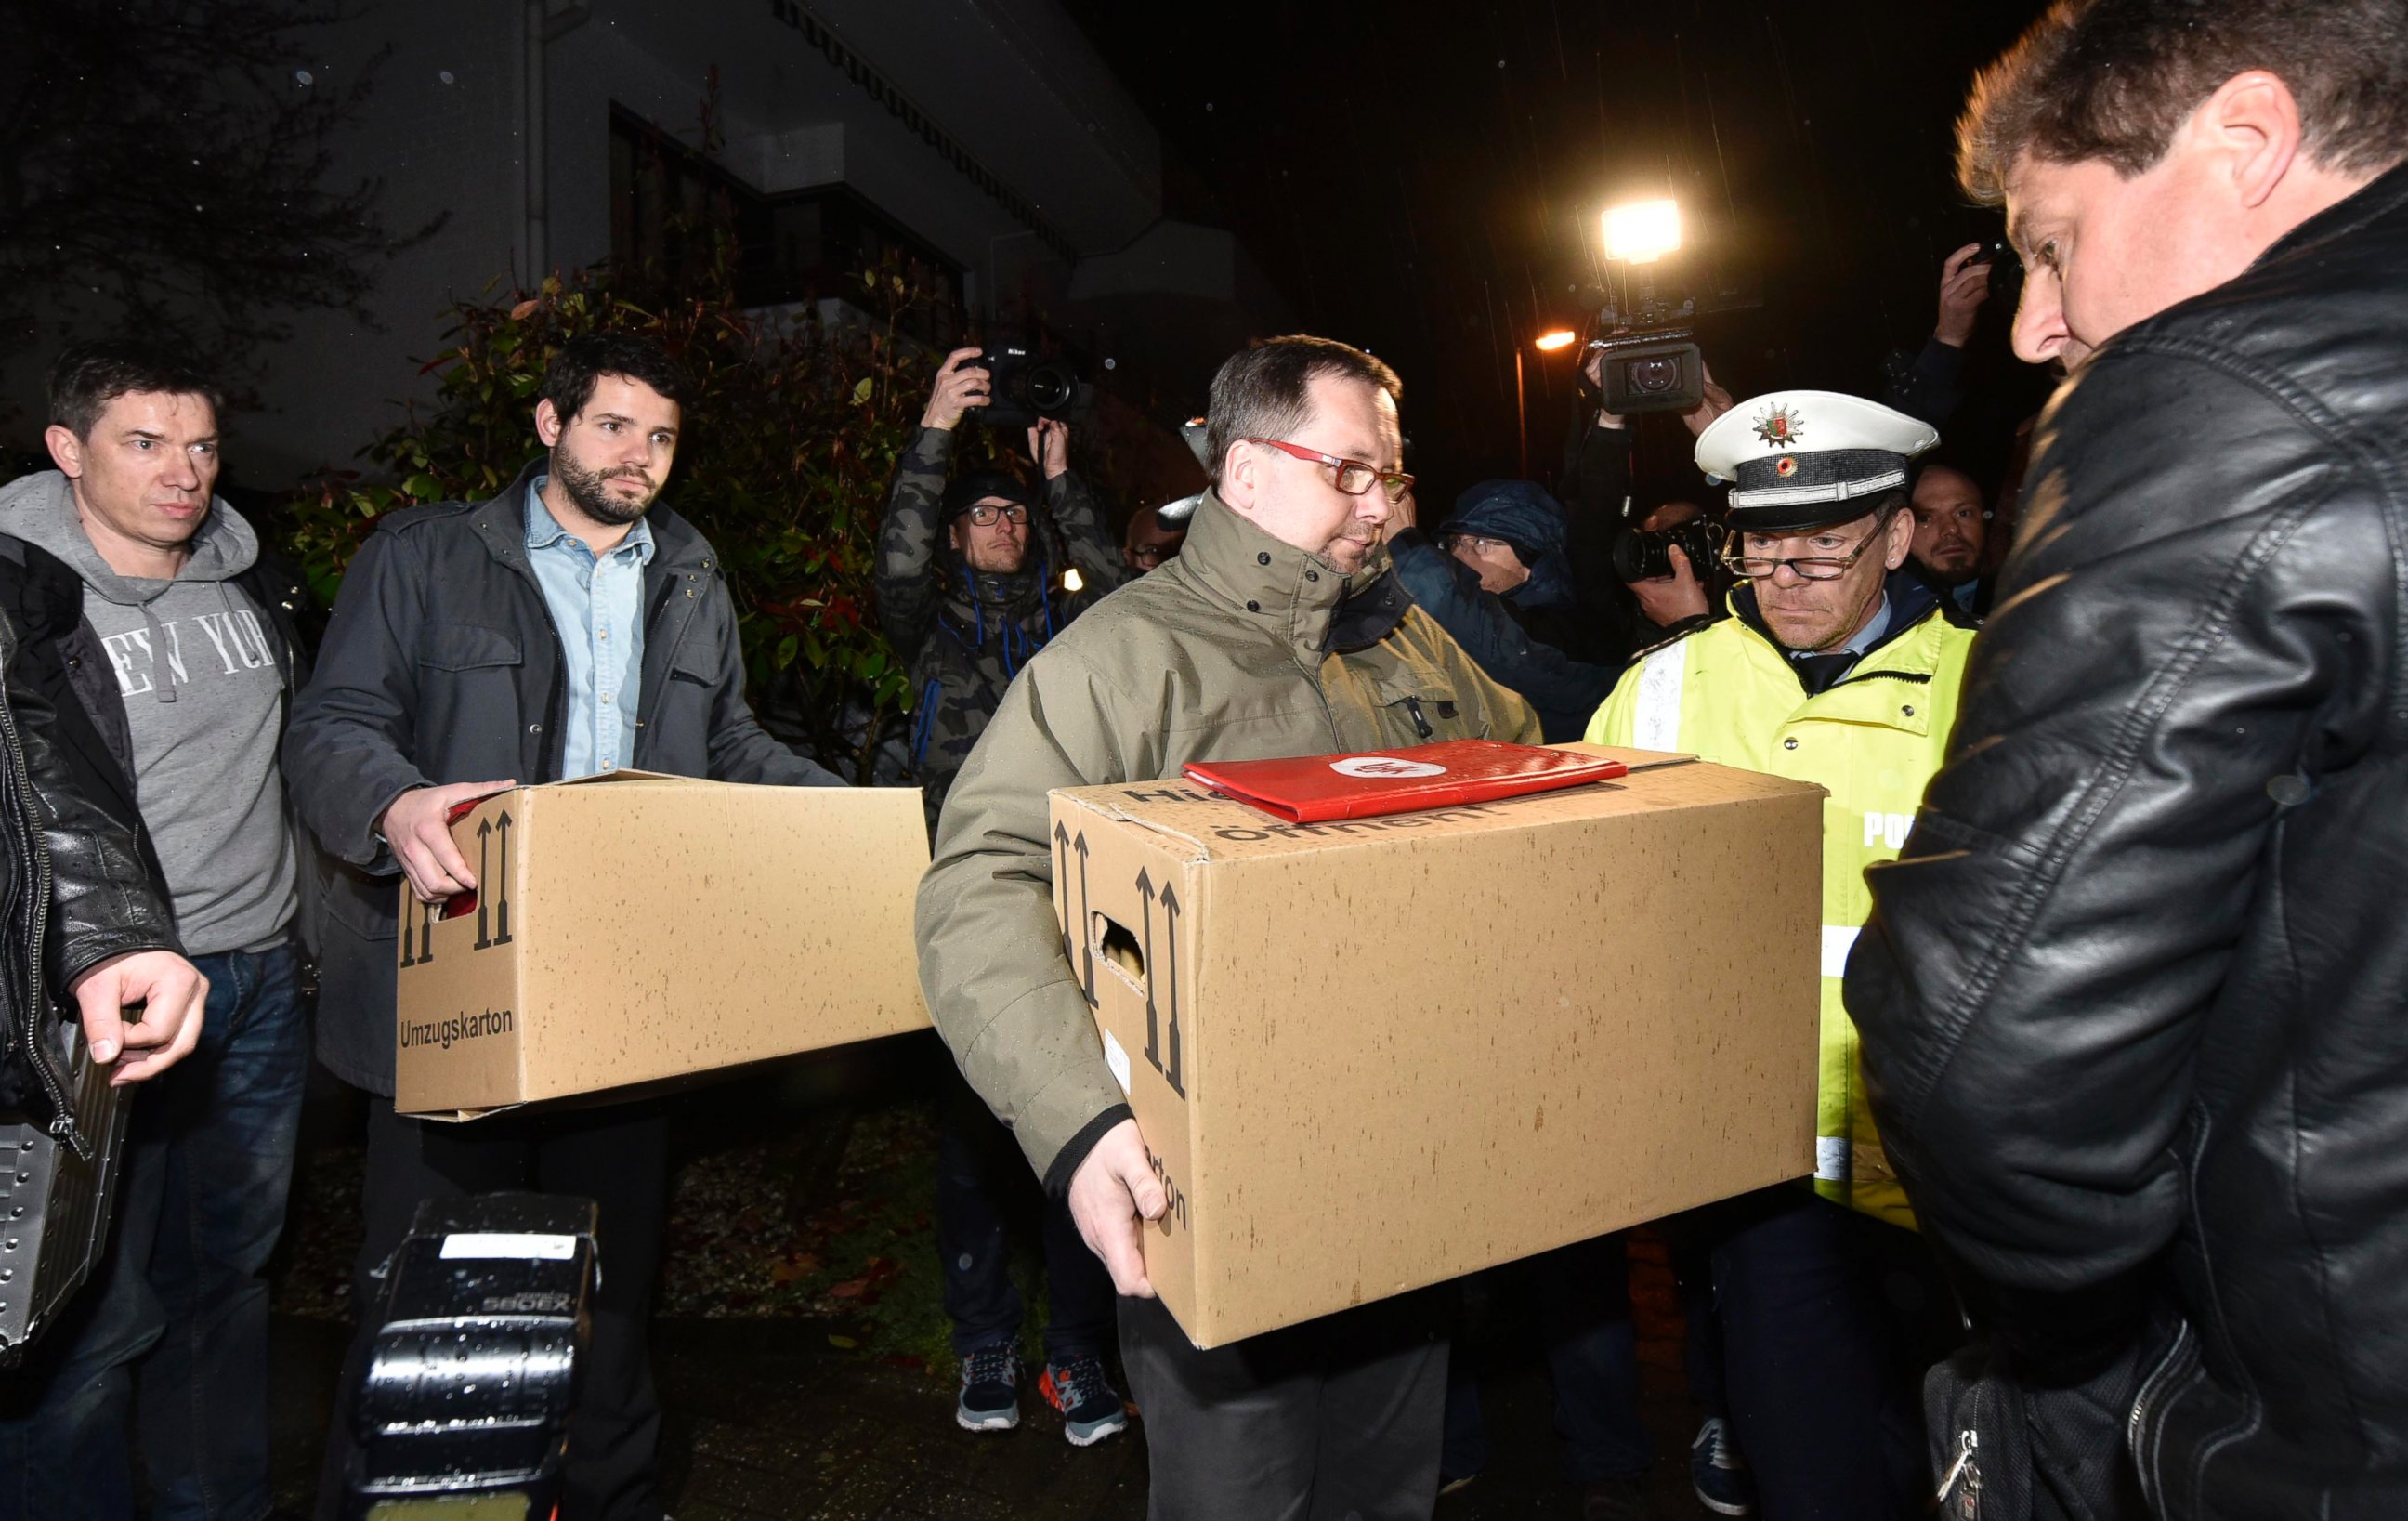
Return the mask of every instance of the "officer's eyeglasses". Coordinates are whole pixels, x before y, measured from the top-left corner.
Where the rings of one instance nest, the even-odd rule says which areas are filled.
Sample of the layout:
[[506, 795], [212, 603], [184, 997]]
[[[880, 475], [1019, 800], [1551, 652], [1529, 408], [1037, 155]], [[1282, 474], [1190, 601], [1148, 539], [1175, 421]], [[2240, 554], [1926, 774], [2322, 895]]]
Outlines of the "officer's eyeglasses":
[[1297, 459], [1324, 466], [1335, 471], [1334, 483], [1342, 494], [1360, 496], [1369, 491], [1376, 481], [1383, 485], [1391, 502], [1401, 501], [1413, 485], [1415, 478], [1404, 472], [1385, 470], [1365, 462], [1326, 454], [1281, 440], [1254, 438], [1241, 440], [1252, 444], [1275, 449]]
[[982, 527], [991, 526], [1000, 518], [1015, 525], [1024, 525], [1028, 523], [1030, 514], [1027, 507], [1020, 505], [999, 506], [982, 503], [968, 508], [967, 515], [972, 524]]
[[1858, 562], [1885, 532], [1890, 519], [1885, 513], [1846, 556], [1771, 557], [1747, 552], [1745, 534], [1737, 537], [1722, 557], [1724, 565], [1736, 575], [1747, 580], [1769, 579], [1785, 565], [1800, 579], [1811, 581], [1830, 581], [1839, 579]]

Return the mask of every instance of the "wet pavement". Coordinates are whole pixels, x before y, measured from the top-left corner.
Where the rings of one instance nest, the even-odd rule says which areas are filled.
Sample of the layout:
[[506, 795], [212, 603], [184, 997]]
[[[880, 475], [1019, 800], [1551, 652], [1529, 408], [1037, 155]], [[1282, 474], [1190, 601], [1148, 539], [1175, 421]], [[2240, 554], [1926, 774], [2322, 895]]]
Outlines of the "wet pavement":
[[[1128, 1433], [1084, 1451], [1068, 1445], [1058, 1417], [1030, 1387], [1018, 1431], [975, 1435], [957, 1428], [927, 1209], [934, 1157], [922, 1055], [904, 1050], [865, 1069], [807, 1069], [716, 1093], [680, 1133], [679, 1176], [653, 1351], [664, 1410], [662, 1496], [676, 1521], [982, 1521], [990, 1517], [1141, 1521], [1147, 1483], [1141, 1412]], [[294, 1515], [307, 1514], [348, 1324], [343, 1283], [356, 1241], [357, 1154], [330, 1098], [315, 1109], [278, 1277], [270, 1372], [277, 1500]], [[1577, 1496], [1562, 1479], [1544, 1365], [1517, 1294], [1496, 1293], [1477, 1318], [1491, 1462], [1475, 1483], [1438, 1502], [1438, 1521], [1578, 1516]], [[1693, 1428], [1681, 1373], [1679, 1309], [1660, 1242], [1634, 1241], [1632, 1272], [1647, 1420], [1660, 1456], [1650, 1480], [1654, 1521], [1705, 1516], [1686, 1485], [1686, 1444]]]
[[[655, 1370], [666, 1410], [662, 1456], [663, 1496], [677, 1521], [968, 1521], [1011, 1517], [1039, 1521], [1142, 1521], [1147, 1477], [1141, 1418], [1127, 1434], [1082, 1451], [1062, 1440], [1060, 1419], [1031, 1394], [1020, 1430], [1002, 1435], [965, 1433], [952, 1423], [952, 1388], [923, 1372], [829, 1348], [826, 1327], [804, 1321], [673, 1319], [655, 1323]], [[1509, 1362], [1484, 1387], [1493, 1455], [1488, 1472], [1437, 1504], [1437, 1521], [1577, 1517], [1577, 1496], [1559, 1477], [1544, 1369], [1534, 1356]], [[279, 1501], [296, 1514], [306, 1514], [345, 1332], [338, 1323], [279, 1315], [274, 1326], [275, 1443]], [[1648, 1416], [1662, 1456], [1651, 1478], [1651, 1521], [1689, 1521], [1707, 1514], [1689, 1493], [1685, 1476], [1686, 1411], [1676, 1378], [1650, 1358]]]

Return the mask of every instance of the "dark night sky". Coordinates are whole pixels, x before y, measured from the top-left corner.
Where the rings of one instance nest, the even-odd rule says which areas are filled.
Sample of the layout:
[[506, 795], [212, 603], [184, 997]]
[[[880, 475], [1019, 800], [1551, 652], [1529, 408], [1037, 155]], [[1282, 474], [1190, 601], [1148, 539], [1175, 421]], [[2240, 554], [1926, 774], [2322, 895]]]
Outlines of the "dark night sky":
[[[2039, 6], [1853, 0], [1835, 5], [1646, 4], [1512, 0], [1464, 7], [1335, 0], [1302, 5], [1238, 0], [1202, 7], [1068, 0], [1068, 7], [1155, 121], [1167, 146], [1169, 213], [1234, 227], [1293, 304], [1303, 326], [1377, 351], [1403, 373], [1415, 467], [1443, 501], [1472, 479], [1514, 469], [1512, 346], [1555, 325], [1579, 325], [1600, 275], [1599, 211], [1613, 201], [1670, 194], [1681, 200], [1694, 257], [1762, 290], [1761, 308], [1704, 319], [1700, 335], [1716, 378], [1741, 396], [1781, 386], [1817, 386], [1878, 395], [1883, 352], [1919, 345], [1933, 322], [1939, 263], [1956, 245], [1996, 233], [1998, 217], [1963, 205], [1951, 178], [1952, 124], [1971, 72], [2013, 39]], [[1959, 423], [1959, 452], [1983, 466], [2045, 387], [2002, 354], [2002, 324], [1987, 317], [1974, 346], [2000, 379]], [[1569, 358], [1529, 355], [1533, 473], [1551, 474], [1568, 413]], [[1642, 454], [1658, 495], [1684, 492], [1685, 432], [1657, 419]]]

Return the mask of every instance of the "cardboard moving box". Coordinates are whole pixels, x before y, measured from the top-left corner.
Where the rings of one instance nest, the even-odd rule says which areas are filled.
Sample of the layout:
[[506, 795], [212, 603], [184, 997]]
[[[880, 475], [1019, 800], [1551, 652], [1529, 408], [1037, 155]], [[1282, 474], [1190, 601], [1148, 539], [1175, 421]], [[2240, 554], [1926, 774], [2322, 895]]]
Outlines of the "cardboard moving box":
[[1145, 1244], [1151, 1281], [1191, 1341], [1209, 1348], [1813, 1171], [1818, 1043], [1821, 788], [1647, 752], [1576, 747], [1643, 766], [1620, 782], [1505, 801], [1323, 825], [1290, 825], [1180, 781], [1071, 789], [1052, 795], [1056, 905], [1066, 945], [1171, 1206]]
[[466, 1119], [504, 1107], [646, 1083], [925, 1027], [912, 946], [913, 896], [929, 856], [918, 790], [753, 786], [621, 771], [489, 796], [455, 822], [452, 836], [477, 872], [480, 892], [437, 907], [417, 903], [403, 883], [398, 947], [396, 1107], [405, 1113]]

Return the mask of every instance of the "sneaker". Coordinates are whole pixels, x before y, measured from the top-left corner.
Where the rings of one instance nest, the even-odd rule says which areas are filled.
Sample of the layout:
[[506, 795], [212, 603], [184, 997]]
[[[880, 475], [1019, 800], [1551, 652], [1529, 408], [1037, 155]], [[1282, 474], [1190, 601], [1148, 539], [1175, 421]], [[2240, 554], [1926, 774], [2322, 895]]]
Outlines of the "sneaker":
[[1049, 1364], [1040, 1376], [1039, 1391], [1064, 1417], [1066, 1438], [1073, 1446], [1088, 1447], [1126, 1428], [1126, 1409], [1120, 1392], [1113, 1386], [1099, 1357], [1090, 1355], [1072, 1358], [1062, 1364]]
[[1692, 1443], [1691, 1474], [1694, 1491], [1700, 1503], [1717, 1514], [1744, 1517], [1756, 1514], [1755, 1483], [1723, 1417], [1715, 1416], [1704, 1421]]
[[1021, 1368], [1015, 1346], [1003, 1342], [977, 1349], [963, 1358], [956, 1418], [960, 1427], [970, 1431], [1006, 1431], [1016, 1428], [1020, 1419], [1018, 1385]]

